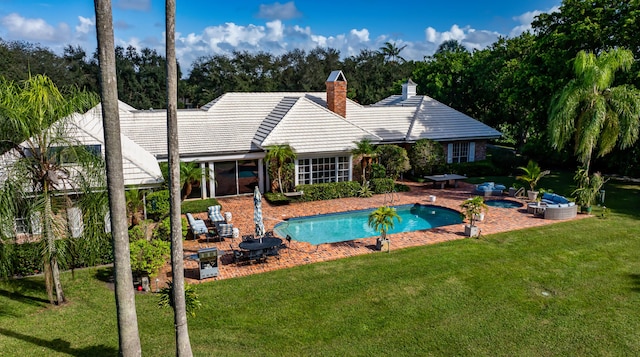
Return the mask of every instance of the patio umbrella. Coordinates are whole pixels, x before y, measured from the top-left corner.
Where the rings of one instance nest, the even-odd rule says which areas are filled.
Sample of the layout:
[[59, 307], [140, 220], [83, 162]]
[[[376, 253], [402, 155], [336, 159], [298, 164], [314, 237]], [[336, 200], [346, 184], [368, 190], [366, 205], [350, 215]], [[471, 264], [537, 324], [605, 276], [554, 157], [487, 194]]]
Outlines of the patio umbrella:
[[261, 194], [257, 185], [254, 190], [254, 214], [255, 232], [256, 236], [261, 238], [265, 235], [265, 230], [262, 215], [262, 209]]

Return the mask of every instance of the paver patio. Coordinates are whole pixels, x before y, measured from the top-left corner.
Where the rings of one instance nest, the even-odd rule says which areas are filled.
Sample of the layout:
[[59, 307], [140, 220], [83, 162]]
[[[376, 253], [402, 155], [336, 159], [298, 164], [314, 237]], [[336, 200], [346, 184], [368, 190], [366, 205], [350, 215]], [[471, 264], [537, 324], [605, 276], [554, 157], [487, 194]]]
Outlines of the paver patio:
[[[288, 249], [281, 250], [280, 258], [270, 257], [266, 262], [237, 265], [232, 262], [232, 249], [237, 249], [242, 238], [228, 239], [221, 242], [207, 242], [203, 239], [184, 241], [185, 257], [195, 254], [198, 249], [215, 246], [226, 254], [220, 257], [219, 274], [216, 278], [198, 280], [198, 265], [196, 261], [185, 259], [185, 275], [189, 283], [196, 283], [242, 276], [318, 262], [371, 253], [386, 254], [375, 250], [375, 237], [344, 242], [323, 244], [316, 246], [304, 242], [292, 241]], [[389, 195], [375, 195], [370, 198], [349, 198], [321, 201], [292, 203], [287, 205], [274, 206], [263, 200], [263, 217], [266, 230], [272, 230], [277, 223], [288, 218], [380, 207], [385, 203], [389, 204]], [[412, 189], [408, 192], [396, 193], [392, 205], [411, 204], [432, 204], [429, 200], [430, 195], [436, 195], [436, 205], [458, 210], [462, 201], [472, 196], [473, 185], [466, 183], [460, 183], [457, 188], [434, 189], [431, 184], [405, 182]], [[478, 223], [483, 235], [557, 223], [558, 221], [545, 220], [526, 213], [526, 205], [520, 208], [508, 208], [490, 207], [483, 221]], [[465, 238], [463, 224], [457, 224], [427, 230], [393, 234], [388, 235], [391, 241], [391, 251], [407, 247], [423, 245]], [[239, 196], [219, 199], [223, 212], [232, 212], [232, 224], [240, 230], [240, 235], [253, 234], [254, 230], [253, 215], [253, 196]], [[170, 267], [167, 263], [158, 276], [162, 282], [170, 278]], [[200, 213], [193, 216], [206, 219], [206, 213]], [[578, 219], [587, 215], [577, 215]]]

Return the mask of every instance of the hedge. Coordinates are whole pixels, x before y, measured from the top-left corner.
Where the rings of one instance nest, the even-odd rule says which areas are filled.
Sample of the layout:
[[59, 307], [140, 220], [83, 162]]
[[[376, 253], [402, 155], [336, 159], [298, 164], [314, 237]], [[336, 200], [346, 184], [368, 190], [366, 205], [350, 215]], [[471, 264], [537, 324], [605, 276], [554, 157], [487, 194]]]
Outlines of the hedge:
[[371, 179], [370, 182], [371, 188], [374, 193], [377, 194], [385, 193], [394, 191], [395, 187], [395, 183], [393, 179], [389, 178], [374, 178], [376, 179]]
[[314, 201], [350, 197], [357, 197], [361, 187], [360, 183], [356, 181], [347, 181], [343, 182], [324, 183], [309, 185], [298, 185], [296, 188], [297, 191], [303, 191], [305, 194], [298, 198], [301, 201]]
[[156, 221], [160, 221], [170, 214], [170, 196], [168, 190], [159, 190], [161, 191], [156, 191], [149, 194], [146, 199], [147, 213], [148, 217]]
[[464, 175], [468, 177], [497, 176], [499, 176], [501, 171], [493, 165], [490, 161], [486, 160], [481, 161], [449, 164], [446, 169], [449, 173]]

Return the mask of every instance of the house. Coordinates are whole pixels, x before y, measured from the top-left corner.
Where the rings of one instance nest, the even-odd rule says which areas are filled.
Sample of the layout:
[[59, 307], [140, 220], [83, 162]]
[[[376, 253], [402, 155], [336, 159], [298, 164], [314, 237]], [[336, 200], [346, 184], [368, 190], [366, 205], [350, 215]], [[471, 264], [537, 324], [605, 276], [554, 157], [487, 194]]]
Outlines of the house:
[[[342, 71], [332, 71], [326, 82], [326, 92], [226, 93], [200, 108], [178, 110], [180, 157], [182, 161], [198, 163], [203, 169], [202, 185], [193, 191], [192, 196], [202, 198], [253, 193], [253, 186], [258, 185], [263, 192], [268, 180], [264, 166], [265, 146], [288, 143], [298, 155], [295, 164], [295, 185], [352, 180], [352, 152], [356, 142], [365, 138], [376, 144], [390, 144], [409, 145], [420, 139], [430, 139], [443, 144], [448, 162], [468, 162], [484, 159], [487, 140], [500, 137], [500, 132], [427, 96], [416, 95], [416, 84], [409, 79], [404, 85], [402, 95], [394, 95], [372, 105], [363, 106], [347, 98], [347, 80]], [[120, 101], [120, 117], [122, 132], [131, 148], [123, 148], [123, 154], [133, 151], [136, 155], [145, 156], [144, 162], [136, 162], [143, 171], [143, 164], [153, 165], [154, 169], [146, 172], [156, 174], [155, 165], [149, 161], [151, 156], [160, 161], [167, 161], [166, 110], [138, 110]], [[83, 115], [87, 125], [95, 126], [100, 113], [99, 105]]]

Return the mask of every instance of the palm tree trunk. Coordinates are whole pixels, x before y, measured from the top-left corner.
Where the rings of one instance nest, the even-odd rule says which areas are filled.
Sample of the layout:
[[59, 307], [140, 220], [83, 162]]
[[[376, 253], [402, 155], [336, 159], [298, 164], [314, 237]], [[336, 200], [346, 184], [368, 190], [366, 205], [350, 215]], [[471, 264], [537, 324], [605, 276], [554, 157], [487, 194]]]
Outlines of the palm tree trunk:
[[[175, 0], [166, 0], [165, 4], [166, 10], [166, 55], [167, 77], [167, 123], [170, 182], [170, 203], [171, 249], [171, 256], [173, 287], [172, 292], [173, 296], [174, 320], [176, 344], [176, 356], [193, 356], [190, 343], [186, 311], [186, 303], [184, 287], [184, 269], [182, 235], [180, 187], [180, 169], [177, 112], [177, 64], [175, 48], [175, 17], [176, 5]], [[192, 187], [191, 183], [187, 182], [188, 191], [185, 192], [185, 197], [189, 195]]]
[[277, 170], [278, 178], [278, 182], [279, 188], [281, 193], [284, 194], [282, 185], [282, 181], [281, 177], [282, 177], [281, 171], [281, 167], [278, 167], [278, 172]]
[[49, 192], [49, 188], [46, 182], [43, 185], [44, 209], [41, 220], [46, 241], [48, 261], [44, 262], [49, 266], [50, 282], [53, 286], [53, 290], [55, 291], [56, 297], [55, 301], [59, 306], [65, 302], [61, 283], [58, 263], [57, 258], [58, 253], [56, 246], [56, 240], [53, 228], [53, 213], [51, 205], [51, 198]]
[[115, 279], [115, 292], [119, 339], [119, 355], [124, 356], [141, 356], [141, 347], [138, 328], [130, 257], [124, 184], [123, 165], [118, 102], [112, 15], [110, 0], [94, 0], [100, 72], [100, 79], [102, 103], [102, 111], [105, 146], [105, 155], [113, 246]]

